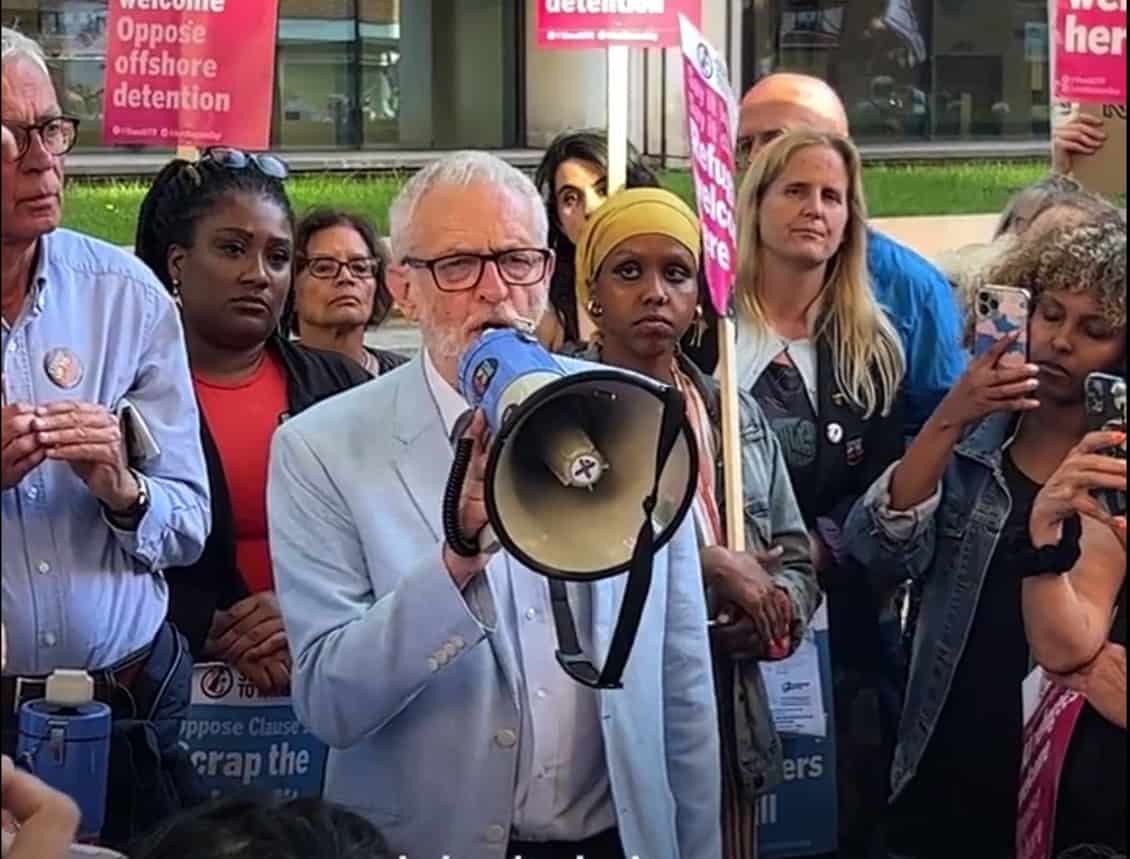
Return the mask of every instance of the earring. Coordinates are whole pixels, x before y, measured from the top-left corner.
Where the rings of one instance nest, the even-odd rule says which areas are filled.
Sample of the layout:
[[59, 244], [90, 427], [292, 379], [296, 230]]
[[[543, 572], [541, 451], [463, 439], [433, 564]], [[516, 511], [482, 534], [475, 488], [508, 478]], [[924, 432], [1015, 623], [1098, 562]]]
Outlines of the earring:
[[594, 298], [590, 298], [586, 304], [586, 310], [593, 319], [599, 319], [603, 314], [604, 310], [601, 304]]
[[172, 280], [171, 288], [172, 296], [175, 304], [180, 308], [182, 304], [181, 293], [181, 281], [177, 278]]
[[703, 306], [700, 304], [696, 306], [694, 318], [691, 329], [691, 345], [696, 349], [701, 347], [708, 326], [705, 320]]

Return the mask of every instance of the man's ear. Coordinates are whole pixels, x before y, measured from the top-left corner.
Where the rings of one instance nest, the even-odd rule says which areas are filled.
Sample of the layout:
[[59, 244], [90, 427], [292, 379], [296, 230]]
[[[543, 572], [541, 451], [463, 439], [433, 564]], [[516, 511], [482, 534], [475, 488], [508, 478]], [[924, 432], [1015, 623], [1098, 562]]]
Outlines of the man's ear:
[[394, 264], [387, 267], [386, 272], [386, 285], [395, 303], [407, 320], [415, 322], [419, 321], [418, 312], [418, 303], [407, 266]]
[[545, 280], [547, 284], [551, 284], [555, 273], [558, 261], [556, 251], [550, 249], [549, 252], [550, 255], [547, 261], [545, 276]]

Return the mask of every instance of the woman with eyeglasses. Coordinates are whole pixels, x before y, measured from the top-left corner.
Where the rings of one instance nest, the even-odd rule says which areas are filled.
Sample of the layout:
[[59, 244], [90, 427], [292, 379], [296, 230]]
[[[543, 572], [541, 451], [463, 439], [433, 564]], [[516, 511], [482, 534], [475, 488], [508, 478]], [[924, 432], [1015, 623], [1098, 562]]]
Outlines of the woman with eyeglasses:
[[332, 209], [319, 209], [306, 214], [296, 229], [296, 254], [293, 329], [305, 345], [343, 354], [358, 363], [374, 378], [404, 363], [407, 359], [397, 353], [365, 346], [365, 333], [370, 326], [379, 326], [387, 317], [394, 302], [384, 283], [383, 274], [387, 259], [371, 223], [359, 215]]
[[170, 619], [186, 637], [196, 660], [222, 660], [238, 668], [263, 694], [282, 694], [289, 688], [290, 657], [277, 601], [267, 537], [266, 478], [272, 434], [283, 420], [322, 400], [370, 378], [353, 360], [290, 342], [280, 327], [291, 290], [294, 247], [292, 210], [283, 182], [288, 173], [284, 162], [273, 156], [217, 147], [206, 151], [196, 163], [176, 158], [155, 179], [141, 206], [134, 250], [153, 270], [180, 307], [201, 418], [201, 432], [211, 487], [212, 529], [200, 560], [190, 567], [165, 571], [170, 590]]

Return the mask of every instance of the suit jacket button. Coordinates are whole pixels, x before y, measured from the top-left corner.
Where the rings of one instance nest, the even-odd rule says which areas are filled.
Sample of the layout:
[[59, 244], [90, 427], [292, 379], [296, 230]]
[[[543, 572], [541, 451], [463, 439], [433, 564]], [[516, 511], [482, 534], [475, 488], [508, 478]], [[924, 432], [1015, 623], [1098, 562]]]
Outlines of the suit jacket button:
[[450, 642], [444, 645], [443, 652], [449, 660], [457, 655], [458, 651], [454, 643]]
[[429, 658], [427, 661], [427, 666], [430, 672], [434, 673], [438, 671], [440, 666], [438, 661], [434, 658]]
[[486, 837], [488, 842], [493, 844], [502, 843], [506, 838], [507, 833], [505, 827], [497, 824], [493, 824], [488, 827], [486, 831]]
[[503, 729], [496, 733], [495, 740], [498, 745], [503, 748], [511, 748], [517, 743], [517, 735], [512, 729]]
[[460, 636], [456, 635], [451, 639], [451, 643], [458, 651], [462, 651], [466, 646], [466, 642], [464, 638]]

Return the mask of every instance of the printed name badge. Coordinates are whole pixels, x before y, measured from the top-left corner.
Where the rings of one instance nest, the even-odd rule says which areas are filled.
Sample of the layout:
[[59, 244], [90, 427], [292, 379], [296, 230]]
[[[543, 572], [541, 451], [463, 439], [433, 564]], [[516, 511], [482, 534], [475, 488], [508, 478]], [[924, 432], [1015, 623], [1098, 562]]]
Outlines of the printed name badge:
[[280, 799], [321, 796], [328, 748], [301, 724], [288, 697], [275, 698], [262, 696], [252, 682], [235, 669], [223, 663], [198, 664], [194, 670], [191, 707], [181, 729], [180, 742], [213, 798], [252, 788], [271, 792]]

